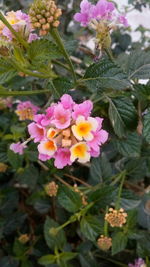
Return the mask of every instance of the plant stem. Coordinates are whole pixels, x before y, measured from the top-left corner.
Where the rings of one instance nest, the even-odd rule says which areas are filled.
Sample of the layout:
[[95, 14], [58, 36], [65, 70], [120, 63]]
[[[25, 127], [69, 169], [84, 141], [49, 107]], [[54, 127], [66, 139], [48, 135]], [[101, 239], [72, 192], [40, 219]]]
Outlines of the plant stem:
[[76, 80], [77, 82], [75, 71], [71, 60], [67, 51], [66, 50], [62, 40], [57, 29], [53, 28], [54, 29], [51, 29], [50, 33], [55, 41], [58, 45], [63, 54], [66, 59], [66, 61], [67, 61], [70, 68], [70, 70], [72, 73], [73, 78], [76, 85]]
[[41, 90], [27, 91], [21, 91], [23, 92], [19, 91], [7, 91], [3, 90], [5, 91], [0, 90], [0, 96], [5, 96], [3, 97], [12, 96], [23, 96], [30, 95], [41, 94], [48, 93], [51, 91], [47, 89], [45, 90]]
[[64, 175], [67, 177], [71, 179], [79, 182], [87, 187], [91, 187], [91, 185], [89, 185], [89, 184], [74, 176], [70, 175], [66, 173]]
[[122, 178], [119, 189], [118, 193], [118, 197], [115, 205], [115, 208], [118, 209], [120, 208], [120, 200], [122, 192], [122, 190], [124, 182], [126, 175], [126, 171], [123, 171], [122, 174]]
[[111, 61], [114, 63], [114, 59], [112, 53], [110, 49], [105, 49], [105, 51]]
[[70, 188], [72, 188], [72, 186], [59, 177], [60, 176], [54, 175], [54, 179], [55, 178], [65, 185]]
[[28, 47], [28, 43], [17, 33], [19, 32], [16, 32], [7, 20], [2, 13], [1, 11], [0, 14], [0, 19], [6, 26], [16, 38], [19, 42], [20, 43], [26, 48]]
[[[108, 234], [108, 224], [107, 220], [105, 220], [104, 225], [104, 234], [107, 238]], [[106, 214], [108, 211], [108, 205], [106, 208]]]

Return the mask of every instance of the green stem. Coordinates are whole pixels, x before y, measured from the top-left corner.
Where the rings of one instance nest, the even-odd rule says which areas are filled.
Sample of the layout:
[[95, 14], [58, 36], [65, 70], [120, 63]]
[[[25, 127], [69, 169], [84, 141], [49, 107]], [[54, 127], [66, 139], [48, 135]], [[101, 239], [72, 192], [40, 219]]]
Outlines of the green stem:
[[[104, 234], [107, 238], [108, 234], [108, 224], [107, 220], [105, 220], [104, 225]], [[108, 211], [108, 205], [106, 208], [106, 214]]]
[[110, 49], [106, 48], [105, 51], [111, 61], [114, 63], [114, 59], [112, 53]]
[[5, 96], [3, 97], [12, 96], [21, 96], [32, 95], [41, 94], [48, 93], [51, 91], [47, 89], [45, 90], [41, 90], [27, 91], [21, 91], [23, 92], [19, 91], [1, 91], [0, 89], [0, 96]]
[[122, 178], [119, 189], [118, 193], [118, 197], [115, 205], [115, 208], [118, 209], [120, 208], [120, 200], [122, 192], [124, 182], [126, 175], [126, 171], [123, 171], [122, 174]]
[[17, 33], [19, 32], [16, 32], [10, 24], [2, 13], [1, 11], [0, 14], [0, 19], [12, 33], [21, 44], [26, 48], [28, 47], [28, 43]]
[[57, 29], [53, 28], [52, 28], [50, 32], [50, 33], [55, 41], [58, 45], [63, 54], [66, 59], [66, 61], [67, 61], [70, 68], [70, 70], [72, 73], [73, 78], [75, 83], [76, 83], [77, 79], [76, 78], [76, 74], [71, 60], [67, 51], [66, 50], [62, 40]]

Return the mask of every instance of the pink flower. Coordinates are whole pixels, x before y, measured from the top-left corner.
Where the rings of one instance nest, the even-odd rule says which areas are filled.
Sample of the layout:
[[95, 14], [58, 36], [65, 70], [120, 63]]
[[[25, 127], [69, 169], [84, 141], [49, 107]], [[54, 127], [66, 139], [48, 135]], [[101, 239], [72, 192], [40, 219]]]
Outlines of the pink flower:
[[17, 153], [21, 155], [24, 153], [24, 150], [27, 146], [20, 142], [16, 143], [12, 143], [10, 146], [10, 151], [11, 149], [14, 153], [18, 154]]
[[83, 103], [79, 104], [75, 104], [73, 110], [75, 111], [72, 114], [73, 119], [76, 120], [80, 115], [85, 117], [87, 119], [90, 115], [93, 108], [93, 103], [89, 100], [84, 101]]
[[102, 129], [101, 130], [102, 124], [103, 119], [98, 117], [96, 118], [99, 124], [99, 125], [96, 131], [94, 132], [92, 132], [92, 133], [94, 137], [91, 141], [88, 142], [89, 147], [93, 150], [90, 150], [94, 152], [92, 153], [96, 152], [99, 152], [100, 148], [101, 145], [105, 143], [108, 139], [108, 132]]
[[38, 112], [39, 108], [39, 107], [36, 106], [29, 101], [23, 101], [25, 102], [20, 102], [17, 106], [16, 113], [19, 117], [19, 120], [33, 120], [35, 114]]
[[74, 18], [76, 21], [81, 23], [81, 26], [87, 26], [89, 23], [92, 17], [91, 16], [93, 7], [95, 7], [89, 2], [87, 1], [89, 0], [83, 0], [80, 5], [81, 10], [80, 13], [76, 13], [74, 16]]
[[71, 96], [67, 94], [65, 94], [61, 97], [60, 101], [61, 99], [61, 103], [65, 109], [72, 109], [75, 103], [74, 102]]
[[130, 26], [129, 25], [127, 20], [125, 16], [122, 15], [118, 17], [118, 21], [119, 23], [124, 25], [126, 27]]
[[98, 19], [102, 19], [102, 18], [107, 20], [108, 18], [109, 20], [110, 16], [115, 8], [115, 5], [111, 2], [109, 2], [105, 0], [99, 0], [95, 6], [93, 7], [92, 14], [92, 18]]
[[32, 43], [31, 42], [39, 39], [38, 35], [34, 33], [30, 33], [28, 40], [28, 43]]
[[59, 104], [55, 107], [54, 112], [54, 119], [50, 122], [55, 125], [56, 128], [60, 129], [64, 129], [70, 126], [71, 116], [71, 112], [69, 110], [63, 109], [65, 108], [61, 105], [63, 104]]
[[39, 153], [38, 159], [42, 161], [46, 161], [51, 159], [53, 157], [43, 154]]
[[142, 258], [137, 258], [139, 259], [136, 259], [134, 264], [128, 264], [129, 267], [146, 267], [146, 263], [145, 262]]
[[44, 127], [50, 124], [50, 118], [49, 120], [45, 114], [38, 114], [34, 116], [34, 121], [39, 125], [43, 127]]
[[70, 158], [71, 154], [69, 149], [65, 148], [59, 148], [56, 153], [55, 156], [55, 160], [54, 164], [56, 168], [61, 169], [65, 167], [66, 165], [70, 165], [73, 163], [70, 160]]
[[35, 143], [38, 142], [42, 141], [44, 139], [46, 131], [45, 128], [38, 124], [34, 122], [33, 122], [29, 124], [28, 127], [28, 131], [31, 137], [32, 138], [33, 138]]

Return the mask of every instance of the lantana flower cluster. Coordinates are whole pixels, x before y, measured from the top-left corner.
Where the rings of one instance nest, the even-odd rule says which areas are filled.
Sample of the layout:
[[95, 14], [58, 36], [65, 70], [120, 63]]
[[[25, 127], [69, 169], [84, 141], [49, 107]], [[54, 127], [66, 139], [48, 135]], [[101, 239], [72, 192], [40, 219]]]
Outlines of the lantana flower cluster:
[[[24, 13], [20, 10], [19, 10], [15, 12], [13, 11], [7, 12], [5, 16], [6, 19], [13, 28], [15, 31], [20, 33], [22, 37], [30, 43], [34, 40], [38, 39], [39, 38], [37, 34], [33, 32], [34, 30], [30, 21], [30, 16], [25, 13]], [[10, 42], [14, 40], [15, 38], [11, 31], [8, 28], [1, 20], [0, 23], [0, 40], [4, 40]]]
[[39, 107], [35, 105], [30, 101], [20, 101], [19, 104], [18, 104], [15, 112], [18, 116], [20, 121], [29, 120], [33, 120], [34, 116], [35, 115], [36, 115], [39, 110]]
[[121, 15], [118, 13], [114, 3], [111, 2], [106, 0], [99, 0], [96, 5], [95, 5], [91, 3], [87, 0], [83, 0], [80, 5], [80, 12], [75, 14], [74, 16], [74, 20], [81, 23], [81, 26], [86, 27], [86, 26], [90, 26], [95, 30], [97, 35], [96, 37], [96, 41], [99, 48], [100, 49], [105, 49], [109, 47], [111, 43], [111, 39], [109, 34], [110, 30], [112, 30], [117, 27], [115, 26], [118, 25], [122, 25], [126, 27], [128, 26], [128, 23], [126, 18], [122, 13]]
[[108, 132], [102, 129], [102, 125], [103, 119], [98, 117], [94, 118], [90, 116], [93, 108], [93, 104], [89, 99], [80, 104], [75, 103], [70, 95], [67, 94], [63, 95], [58, 103], [55, 103], [48, 107], [45, 114], [38, 114], [34, 116], [34, 121], [28, 125], [28, 129], [30, 136], [34, 141], [35, 143], [39, 143], [37, 147], [39, 154], [39, 159], [42, 161], [46, 161], [54, 157], [54, 166], [61, 169], [67, 165], [70, 165], [77, 160], [78, 162], [83, 163], [90, 161], [90, 158], [99, 156], [100, 150], [101, 145], [105, 143], [108, 138]]
[[145, 262], [142, 258], [139, 258], [135, 260], [134, 264], [129, 263], [131, 264], [128, 264], [129, 267], [146, 267], [147, 266]]

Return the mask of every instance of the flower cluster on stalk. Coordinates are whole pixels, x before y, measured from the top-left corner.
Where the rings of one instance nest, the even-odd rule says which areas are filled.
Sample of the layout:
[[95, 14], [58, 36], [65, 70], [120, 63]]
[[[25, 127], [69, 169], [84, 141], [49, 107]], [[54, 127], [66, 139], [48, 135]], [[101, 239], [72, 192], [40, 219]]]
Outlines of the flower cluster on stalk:
[[109, 208], [109, 212], [107, 214], [106, 212], [105, 219], [112, 227], [122, 227], [126, 222], [127, 213], [122, 208], [118, 210], [111, 208]]
[[[26, 41], [30, 43], [34, 40], [38, 39], [39, 38], [37, 34], [33, 32], [34, 30], [30, 21], [30, 17], [25, 12], [24, 14], [21, 10], [15, 11], [17, 12], [11, 11], [6, 13], [5, 18], [13, 28], [16, 32], [18, 32]], [[13, 34], [8, 28], [1, 20], [0, 23], [0, 42], [2, 41], [11, 42], [15, 40], [15, 36]]]
[[80, 12], [75, 14], [74, 16], [74, 20], [81, 23], [81, 26], [85, 27], [88, 26], [92, 27], [96, 32], [96, 42], [100, 50], [109, 48], [111, 44], [110, 31], [116, 28], [116, 25], [122, 25], [126, 27], [128, 26], [127, 18], [123, 15], [118, 14], [117, 10], [113, 2], [112, 2], [105, 0], [99, 0], [96, 5], [95, 5], [91, 3], [87, 0], [83, 0], [80, 5]]

